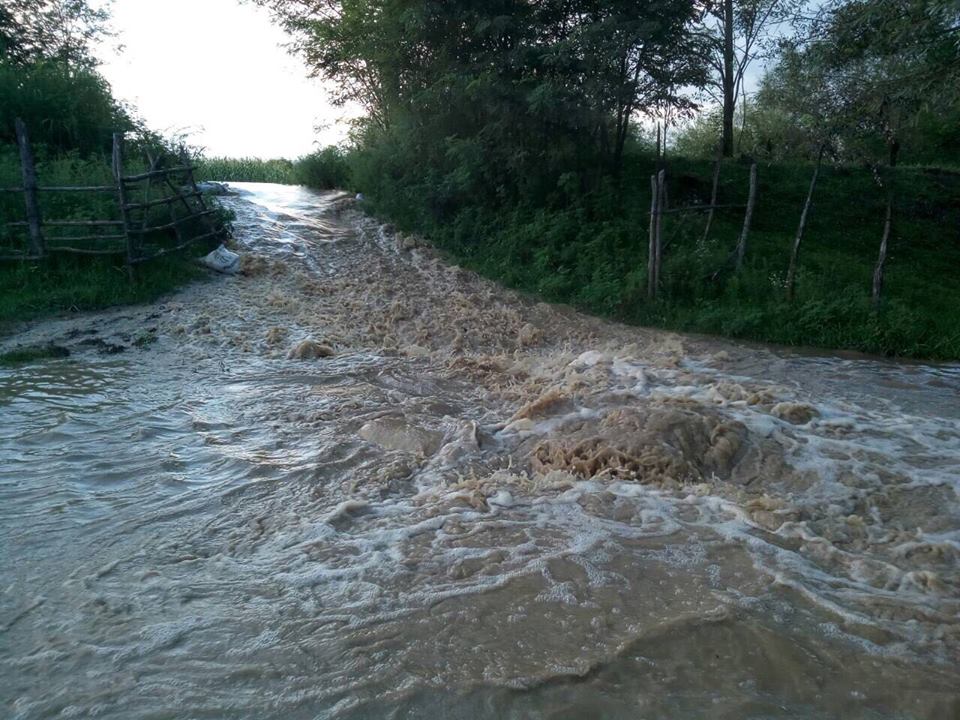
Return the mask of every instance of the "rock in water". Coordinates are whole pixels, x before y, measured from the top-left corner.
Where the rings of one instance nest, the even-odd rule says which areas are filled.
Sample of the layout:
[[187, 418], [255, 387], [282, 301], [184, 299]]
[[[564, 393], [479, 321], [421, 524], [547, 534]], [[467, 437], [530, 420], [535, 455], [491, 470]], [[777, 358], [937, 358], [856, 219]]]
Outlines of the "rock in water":
[[328, 345], [317, 342], [313, 340], [305, 340], [290, 350], [288, 354], [288, 359], [295, 360], [311, 360], [335, 356], [335, 351]]
[[373, 420], [365, 424], [359, 431], [360, 437], [385, 449], [412, 453], [425, 457], [436, 453], [443, 441], [443, 433], [425, 429], [409, 423], [402, 418], [392, 417], [386, 417]]

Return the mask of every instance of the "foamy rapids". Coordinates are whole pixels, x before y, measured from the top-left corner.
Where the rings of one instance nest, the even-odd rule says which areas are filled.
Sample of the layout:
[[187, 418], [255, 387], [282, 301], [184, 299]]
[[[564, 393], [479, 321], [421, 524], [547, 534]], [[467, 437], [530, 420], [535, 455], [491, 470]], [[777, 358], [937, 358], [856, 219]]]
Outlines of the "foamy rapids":
[[519, 296], [450, 263], [418, 239], [367, 219], [344, 196], [276, 186], [242, 185], [230, 200], [245, 272], [196, 284], [157, 304], [45, 321], [0, 341], [0, 349], [51, 342], [70, 349], [71, 358], [0, 371], [0, 711], [7, 718], [809, 718], [960, 718], [960, 401], [960, 368], [801, 353], [622, 326]]

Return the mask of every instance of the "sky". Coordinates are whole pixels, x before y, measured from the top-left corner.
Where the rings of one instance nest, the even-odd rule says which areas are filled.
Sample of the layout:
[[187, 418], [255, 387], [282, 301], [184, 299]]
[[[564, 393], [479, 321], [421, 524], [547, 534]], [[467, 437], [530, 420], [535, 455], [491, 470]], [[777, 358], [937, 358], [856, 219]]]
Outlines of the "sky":
[[333, 107], [321, 82], [308, 78], [302, 62], [281, 46], [289, 39], [264, 9], [236, 0], [112, 0], [112, 26], [118, 37], [98, 48], [103, 73], [120, 99], [133, 104], [150, 129], [166, 134], [188, 132], [189, 144], [205, 148], [207, 155], [293, 158], [309, 153], [318, 146], [334, 144], [345, 138], [347, 113], [342, 109]]

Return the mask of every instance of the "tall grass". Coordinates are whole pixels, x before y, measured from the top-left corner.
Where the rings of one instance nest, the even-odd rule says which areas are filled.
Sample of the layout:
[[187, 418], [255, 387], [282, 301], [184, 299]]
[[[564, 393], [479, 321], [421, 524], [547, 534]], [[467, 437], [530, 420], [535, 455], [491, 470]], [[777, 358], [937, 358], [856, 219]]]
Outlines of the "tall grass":
[[198, 164], [197, 175], [199, 180], [291, 184], [295, 183], [294, 174], [294, 163], [286, 159], [278, 159], [264, 160], [256, 158], [242, 158], [210, 157], [201, 159]]
[[338, 148], [331, 146], [292, 161], [284, 159], [263, 160], [255, 158], [233, 158], [219, 157], [201, 158], [198, 167], [198, 179], [228, 182], [256, 182], [286, 184], [297, 184], [319, 189], [345, 188], [349, 183], [350, 169], [346, 153]]
[[0, 334], [12, 330], [17, 322], [57, 313], [91, 310], [117, 305], [151, 301], [202, 275], [200, 267], [183, 254], [162, 257], [140, 266], [136, 283], [130, 283], [124, 267], [111, 259], [74, 256], [55, 256], [40, 262], [0, 262]]

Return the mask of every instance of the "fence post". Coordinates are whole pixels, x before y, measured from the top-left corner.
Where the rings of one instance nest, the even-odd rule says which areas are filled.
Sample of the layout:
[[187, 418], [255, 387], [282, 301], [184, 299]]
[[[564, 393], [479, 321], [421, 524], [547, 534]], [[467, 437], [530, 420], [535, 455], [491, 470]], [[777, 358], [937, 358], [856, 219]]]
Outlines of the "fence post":
[[648, 300], [656, 300], [656, 258], [657, 252], [656, 248], [659, 205], [659, 200], [660, 196], [658, 176], [653, 174], [650, 179], [651, 185], [651, 204], [648, 249], [648, 283], [647, 290]]
[[661, 169], [658, 174], [657, 181], [659, 192], [657, 202], [657, 214], [655, 248], [656, 252], [655, 259], [655, 287], [658, 293], [659, 288], [662, 263], [663, 244], [662, 235], [663, 217], [665, 210], [668, 206], [668, 191], [666, 179], [666, 169]]
[[112, 159], [113, 173], [117, 189], [117, 193], [123, 225], [123, 230], [126, 240], [127, 275], [132, 283], [135, 279], [134, 270], [134, 262], [137, 258], [137, 250], [134, 239], [134, 235], [131, 231], [131, 225], [124, 178], [123, 155], [123, 133], [113, 133], [113, 150]]
[[741, 235], [736, 250], [736, 269], [738, 272], [742, 269], [755, 205], [757, 186], [757, 165], [755, 162], [751, 164], [750, 173], [750, 180], [748, 201]]
[[722, 149], [718, 144], [718, 152], [714, 166], [710, 204], [710, 208], [702, 239], [702, 243], [706, 243], [709, 237], [715, 214], [715, 206], [717, 205], [718, 197], [719, 183], [722, 160]]
[[20, 118], [15, 118], [15, 128], [20, 157], [26, 212], [30, 238], [30, 255], [37, 258], [45, 256], [45, 245], [42, 230], [42, 221], [37, 192], [37, 180], [32, 150], [30, 144], [28, 131], [25, 124]]
[[[878, 259], [874, 270], [872, 288], [872, 305], [875, 311], [880, 309], [881, 296], [884, 280], [884, 270], [888, 252], [888, 246], [891, 234], [893, 207], [893, 187], [888, 185], [885, 219], [882, 239], [880, 247]], [[892, 184], [892, 177], [888, 182]]]

